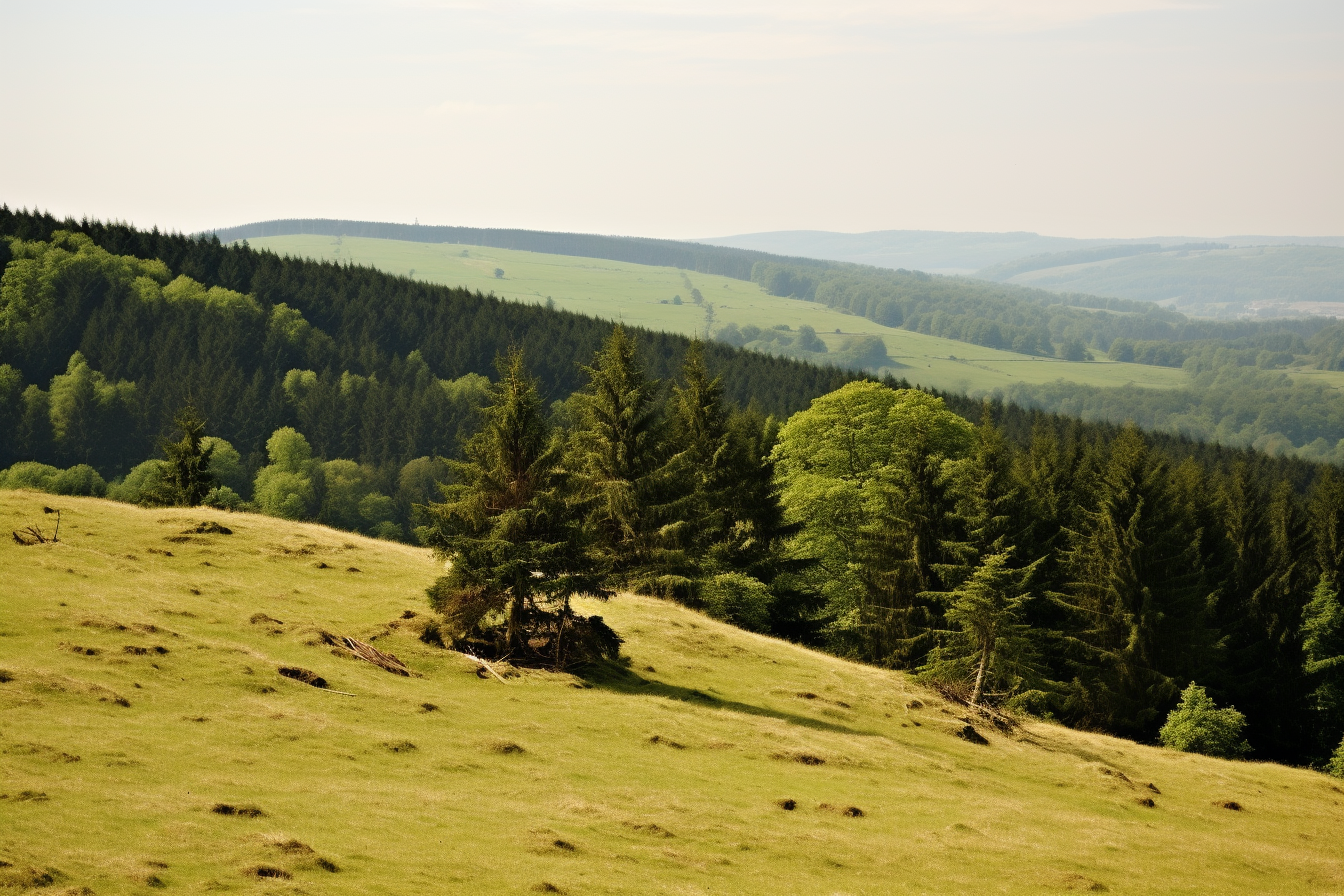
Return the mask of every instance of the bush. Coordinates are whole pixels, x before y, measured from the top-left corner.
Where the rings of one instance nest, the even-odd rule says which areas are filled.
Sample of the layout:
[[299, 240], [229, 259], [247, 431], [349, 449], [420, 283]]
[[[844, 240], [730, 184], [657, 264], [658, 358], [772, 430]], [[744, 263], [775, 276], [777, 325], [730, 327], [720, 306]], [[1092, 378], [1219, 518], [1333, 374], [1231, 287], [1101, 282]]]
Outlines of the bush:
[[1342, 739], [1340, 745], [1335, 751], [1331, 759], [1326, 766], [1327, 773], [1339, 778], [1344, 778], [1344, 739]]
[[61, 495], [105, 497], [108, 492], [108, 483], [88, 464], [80, 464], [65, 470], [45, 464], [30, 461], [15, 464], [6, 471], [0, 471], [0, 487], [8, 489], [28, 489]]
[[105, 497], [108, 490], [108, 485], [101, 475], [92, 467], [86, 464], [79, 464], [57, 474], [51, 481], [49, 491], [59, 495]]
[[731, 572], [716, 575], [702, 583], [700, 593], [704, 608], [709, 615], [751, 631], [766, 632], [770, 630], [771, 612], [774, 598], [766, 585], [758, 580], [742, 573]]
[[50, 484], [61, 472], [58, 468], [37, 462], [29, 461], [17, 463], [0, 475], [0, 486], [9, 489], [29, 489], [39, 491], [50, 491]]
[[248, 509], [249, 505], [230, 487], [221, 485], [214, 488], [206, 494], [202, 501], [203, 506], [232, 511]]
[[1240, 738], [1245, 724], [1245, 716], [1234, 708], [1218, 709], [1204, 689], [1192, 682], [1182, 693], [1180, 703], [1170, 714], [1159, 732], [1159, 738], [1165, 746], [1181, 751], [1226, 758], [1238, 758], [1250, 752], [1250, 745]]
[[109, 495], [112, 499], [129, 503], [156, 503], [156, 499], [167, 491], [167, 465], [165, 461], [152, 459], [143, 462], [132, 469], [121, 482], [113, 484], [109, 490]]

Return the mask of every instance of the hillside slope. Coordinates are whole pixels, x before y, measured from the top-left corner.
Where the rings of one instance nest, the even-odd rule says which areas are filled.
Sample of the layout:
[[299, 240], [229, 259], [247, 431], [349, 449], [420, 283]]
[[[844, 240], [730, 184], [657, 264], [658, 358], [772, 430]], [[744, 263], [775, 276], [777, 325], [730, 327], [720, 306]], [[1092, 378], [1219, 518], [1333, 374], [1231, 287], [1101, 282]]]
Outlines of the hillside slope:
[[[714, 325], [813, 327], [831, 352], [838, 352], [856, 334], [881, 337], [891, 364], [876, 369], [934, 389], [979, 394], [1024, 383], [1043, 384], [1058, 380], [1102, 387], [1129, 386], [1164, 389], [1182, 386], [1188, 379], [1180, 369], [1103, 360], [1093, 363], [1073, 362], [975, 345], [883, 324], [812, 301], [769, 295], [754, 283], [660, 266], [447, 243], [423, 243], [356, 237], [290, 235], [259, 237], [248, 241], [252, 247], [322, 261], [352, 262], [418, 280], [488, 292], [511, 301], [543, 305], [549, 297], [557, 308], [659, 331], [703, 336], [706, 328], [705, 309], [690, 302], [690, 288], [698, 289], [714, 309]], [[496, 266], [505, 272], [503, 279], [494, 276]], [[671, 304], [672, 296], [681, 296], [683, 304]]]
[[[1122, 893], [1330, 893], [1344, 889], [1344, 787], [1323, 775], [1271, 765], [1223, 762], [1033, 722], [1006, 734], [973, 719], [988, 745], [959, 739], [965, 711], [919, 689], [903, 675], [861, 666], [733, 629], [667, 603], [623, 595], [597, 610], [625, 637], [629, 667], [589, 678], [529, 672], [501, 683], [458, 654], [421, 644], [412, 632], [438, 565], [422, 550], [275, 519], [192, 510], [150, 510], [91, 500], [0, 491], [0, 530], [51, 521], [42, 504], [57, 500], [64, 514], [60, 544], [0, 547], [6, 587], [0, 620], [0, 888], [50, 885], [46, 892], [140, 893], [148, 886], [182, 890], [348, 893], [1035, 893], [1077, 890]], [[321, 632], [362, 638], [403, 659], [418, 677], [400, 678], [324, 645]], [[323, 691], [276, 674], [281, 665], [311, 669], [330, 683]], [[209, 519], [225, 524], [231, 535], [193, 532]]]

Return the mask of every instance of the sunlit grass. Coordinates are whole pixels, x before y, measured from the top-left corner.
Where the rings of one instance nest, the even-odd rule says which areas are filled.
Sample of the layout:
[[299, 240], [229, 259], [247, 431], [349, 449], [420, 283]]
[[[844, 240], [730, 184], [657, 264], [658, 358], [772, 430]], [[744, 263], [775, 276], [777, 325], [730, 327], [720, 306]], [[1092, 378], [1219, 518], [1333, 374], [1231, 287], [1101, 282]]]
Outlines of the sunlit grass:
[[[601, 613], [626, 639], [627, 665], [576, 676], [528, 672], [501, 684], [462, 656], [423, 644], [414, 636], [425, 588], [440, 569], [428, 552], [310, 525], [199, 510], [148, 510], [97, 500], [0, 491], [0, 531], [49, 522], [44, 503], [64, 510], [60, 544], [0, 548], [0, 859], [0, 886], [50, 879], [49, 892], [140, 893], [160, 883], [170, 890], [417, 894], [422, 893], [1035, 893], [1106, 888], [1115, 893], [1331, 893], [1344, 887], [1344, 792], [1335, 780], [1308, 771], [1184, 755], [1038, 722], [1005, 734], [973, 718], [988, 747], [955, 737], [966, 714], [893, 672], [869, 668], [728, 627], [666, 602], [626, 596], [584, 610]], [[403, 659], [420, 677], [400, 678], [323, 645], [323, 631], [359, 637]], [[327, 692], [281, 677], [279, 666], [308, 668], [328, 680]], [[232, 535], [188, 534], [206, 518], [221, 521]], [[212, 812], [220, 804], [264, 812], [260, 817]], [[257, 869], [276, 869], [292, 878], [257, 877]]]

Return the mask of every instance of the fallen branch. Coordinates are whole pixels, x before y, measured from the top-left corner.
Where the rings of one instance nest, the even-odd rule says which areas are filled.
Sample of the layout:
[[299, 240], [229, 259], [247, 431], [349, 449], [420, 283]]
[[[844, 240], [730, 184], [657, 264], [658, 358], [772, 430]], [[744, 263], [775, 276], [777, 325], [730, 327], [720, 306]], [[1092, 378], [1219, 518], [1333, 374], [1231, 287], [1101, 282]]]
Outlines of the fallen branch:
[[473, 661], [478, 663], [492, 675], [497, 679], [503, 683], [507, 683], [506, 679], [499, 675], [490, 663], [474, 655], [463, 651], [458, 651], [465, 657]]
[[351, 637], [322, 632], [322, 641], [348, 651], [363, 660], [395, 674], [407, 677], [419, 677], [393, 655], [384, 653], [367, 643]]

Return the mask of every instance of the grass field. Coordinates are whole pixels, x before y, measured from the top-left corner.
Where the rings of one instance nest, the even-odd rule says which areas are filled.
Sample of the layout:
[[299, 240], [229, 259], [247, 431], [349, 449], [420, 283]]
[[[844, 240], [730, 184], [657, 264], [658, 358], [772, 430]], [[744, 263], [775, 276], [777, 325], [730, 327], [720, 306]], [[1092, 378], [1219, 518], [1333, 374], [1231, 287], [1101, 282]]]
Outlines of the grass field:
[[[502, 681], [478, 676], [475, 661], [419, 642], [413, 631], [438, 566], [427, 552], [306, 524], [196, 510], [148, 510], [96, 500], [0, 491], [0, 531], [45, 521], [44, 502], [64, 510], [60, 544], [0, 546], [5, 582], [0, 615], [0, 891], [129, 894], [160, 888], [181, 892], [372, 894], [867, 894], [920, 893], [1323, 894], [1344, 892], [1344, 785], [1320, 774], [1265, 764], [1225, 762], [1033, 722], [1004, 734], [972, 717], [987, 746], [958, 738], [966, 711], [919, 689], [902, 674], [865, 667], [737, 630], [657, 600], [619, 596], [599, 611], [624, 638], [628, 664], [583, 677], [529, 672]], [[322, 644], [322, 631], [365, 639], [405, 660], [417, 677], [397, 677]], [[327, 691], [276, 674], [281, 666], [303, 667], [327, 679]], [[207, 519], [225, 524], [233, 534], [195, 533]]]
[[[471, 246], [357, 238], [296, 235], [250, 239], [250, 245], [296, 256], [361, 263], [390, 273], [494, 294], [512, 300], [543, 304], [550, 297], [560, 309], [686, 335], [705, 332], [705, 310], [690, 302], [690, 287], [699, 288], [706, 302], [714, 305], [716, 324], [813, 326], [830, 348], [837, 349], [847, 335], [874, 334], [884, 339], [890, 357], [901, 365], [892, 372], [918, 384], [951, 391], [982, 392], [1021, 383], [1044, 383], [1058, 379], [1101, 386], [1177, 387], [1186, 381], [1182, 370], [1113, 362], [1075, 363], [1001, 351], [882, 325], [811, 302], [770, 296], [753, 283], [675, 269], [596, 259]], [[504, 270], [504, 278], [494, 277], [495, 268]], [[683, 305], [670, 303], [679, 294]]]

